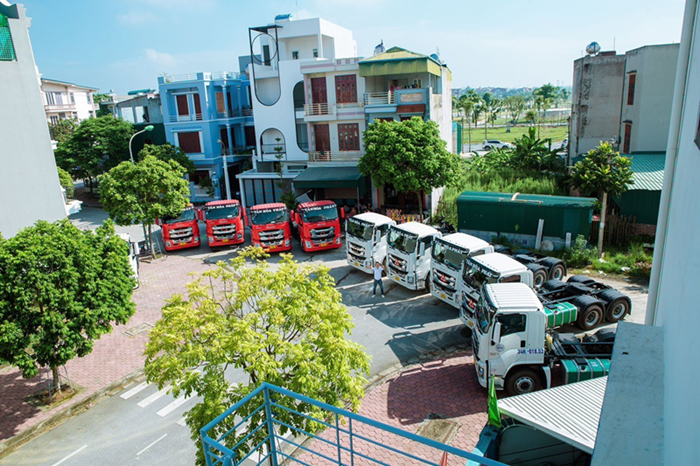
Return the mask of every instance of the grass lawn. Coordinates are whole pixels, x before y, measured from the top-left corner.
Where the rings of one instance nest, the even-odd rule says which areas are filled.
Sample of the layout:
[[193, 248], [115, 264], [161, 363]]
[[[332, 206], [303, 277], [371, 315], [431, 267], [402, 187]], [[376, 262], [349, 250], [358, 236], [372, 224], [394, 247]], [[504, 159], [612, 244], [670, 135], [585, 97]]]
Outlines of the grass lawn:
[[[512, 143], [515, 139], [527, 133], [529, 126], [517, 126], [511, 128], [508, 134], [505, 127], [488, 128], [488, 139], [494, 139]], [[542, 128], [540, 137], [545, 138], [551, 138], [554, 143], [558, 143], [564, 140], [568, 134], [568, 126], [565, 125], [561, 126], [550, 127], [546, 126]], [[472, 144], [477, 144], [481, 143], [485, 140], [484, 131], [484, 127], [481, 126], [477, 128], [471, 127], [471, 140]], [[468, 137], [469, 131], [466, 125], [463, 129], [463, 141], [466, 147], [469, 141]]]

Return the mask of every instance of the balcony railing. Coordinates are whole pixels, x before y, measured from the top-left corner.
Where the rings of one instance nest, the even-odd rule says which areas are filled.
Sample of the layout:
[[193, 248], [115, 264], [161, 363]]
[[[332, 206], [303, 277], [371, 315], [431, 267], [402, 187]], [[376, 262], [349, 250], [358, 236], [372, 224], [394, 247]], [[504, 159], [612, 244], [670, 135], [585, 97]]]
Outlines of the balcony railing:
[[222, 71], [218, 72], [194, 73], [169, 76], [163, 76], [158, 80], [162, 80], [164, 84], [171, 83], [192, 81], [205, 80], [234, 79], [241, 79], [240, 73], [227, 71]]
[[324, 151], [319, 152], [309, 152], [309, 161], [314, 162], [352, 162], [359, 161], [362, 156], [362, 151], [342, 151], [336, 152]]
[[322, 116], [331, 114], [333, 110], [333, 104], [329, 105], [328, 103], [318, 103], [314, 104], [305, 104], [304, 107], [306, 116]]
[[368, 93], [364, 93], [364, 105], [390, 105], [395, 104], [395, 96], [393, 92], [387, 91], [388, 92]]
[[248, 108], [243, 108], [239, 110], [235, 108], [233, 111], [225, 112], [221, 112], [217, 113], [217, 118], [221, 119], [226, 118], [244, 117], [253, 115], [252, 109]]
[[180, 122], [197, 121], [201, 121], [202, 119], [202, 115], [200, 112], [200, 114], [178, 115], [170, 115], [169, 120], [171, 122]]
[[75, 104], [48, 104], [44, 106], [47, 111], [64, 111], [73, 110], [77, 109]]
[[[259, 387], [208, 424], [200, 431], [207, 466], [219, 465], [264, 464], [329, 464], [342, 465], [365, 464], [427, 464], [435, 466], [446, 464], [450, 456], [456, 458], [458, 464], [465, 464], [469, 459], [485, 466], [506, 466], [501, 463], [377, 421], [263, 382]], [[300, 405], [314, 407], [314, 414], [298, 411]], [[319, 433], [298, 426], [319, 426], [325, 430]], [[237, 416], [237, 411], [245, 406], [248, 416]], [[299, 452], [299, 456], [292, 456], [294, 448]], [[313, 441], [304, 442], [305, 438]]]

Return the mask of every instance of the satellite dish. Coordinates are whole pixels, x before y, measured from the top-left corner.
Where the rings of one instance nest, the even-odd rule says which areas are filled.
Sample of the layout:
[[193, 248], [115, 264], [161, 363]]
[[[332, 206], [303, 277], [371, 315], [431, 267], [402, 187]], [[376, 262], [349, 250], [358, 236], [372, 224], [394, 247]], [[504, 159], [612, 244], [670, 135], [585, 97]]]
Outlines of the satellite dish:
[[551, 240], [543, 240], [540, 246], [542, 251], [548, 252], [552, 252], [554, 250], [554, 246]]
[[601, 47], [599, 43], [595, 42], [591, 42], [585, 49], [588, 54], [592, 56], [596, 55], [601, 51]]

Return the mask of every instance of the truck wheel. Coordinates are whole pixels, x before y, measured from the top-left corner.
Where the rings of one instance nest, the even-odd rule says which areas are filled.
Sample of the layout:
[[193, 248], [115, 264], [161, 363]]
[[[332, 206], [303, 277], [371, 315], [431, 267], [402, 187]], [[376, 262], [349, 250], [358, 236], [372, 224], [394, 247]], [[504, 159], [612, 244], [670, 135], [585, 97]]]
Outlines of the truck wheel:
[[583, 295], [571, 300], [571, 304], [575, 305], [579, 309], [579, 313], [577, 323], [579, 327], [586, 331], [593, 329], [602, 324], [604, 317], [603, 303], [593, 297], [587, 295]]
[[542, 286], [542, 290], [549, 291], [554, 291], [559, 290], [565, 287], [566, 283], [562, 282], [561, 280], [555, 279], [550, 279], [545, 282]]
[[554, 279], [561, 280], [565, 277], [566, 273], [566, 268], [563, 263], [558, 263], [551, 268], [549, 274], [550, 279]]
[[589, 277], [585, 275], [575, 275], [568, 278], [567, 283], [577, 283], [588, 284], [594, 281]]
[[631, 311], [631, 302], [628, 297], [616, 290], [611, 289], [605, 290], [598, 294], [597, 297], [606, 303], [606, 307], [605, 316], [607, 321], [614, 323], [623, 319]]
[[425, 286], [424, 290], [429, 293], [431, 292], [431, 274], [429, 271], [426, 277]]
[[505, 382], [505, 391], [511, 396], [534, 392], [541, 389], [542, 385], [539, 374], [533, 370], [528, 368], [523, 368], [521, 369], [514, 369], [511, 374], [508, 375]]
[[540, 268], [538, 269], [532, 270], [533, 274], [533, 280], [534, 288], [536, 289], [540, 289], [547, 280], [547, 274], [545, 269], [544, 268]]

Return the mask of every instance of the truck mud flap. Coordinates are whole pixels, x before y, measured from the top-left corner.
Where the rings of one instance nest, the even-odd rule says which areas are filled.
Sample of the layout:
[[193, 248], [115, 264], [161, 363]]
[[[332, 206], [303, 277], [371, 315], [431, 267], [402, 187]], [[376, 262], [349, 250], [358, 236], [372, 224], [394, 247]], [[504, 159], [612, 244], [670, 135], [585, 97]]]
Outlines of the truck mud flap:
[[566, 384], [578, 382], [604, 376], [608, 374], [610, 369], [610, 359], [589, 358], [574, 358], [576, 359], [565, 360], [561, 361], [564, 369], [564, 383]]

